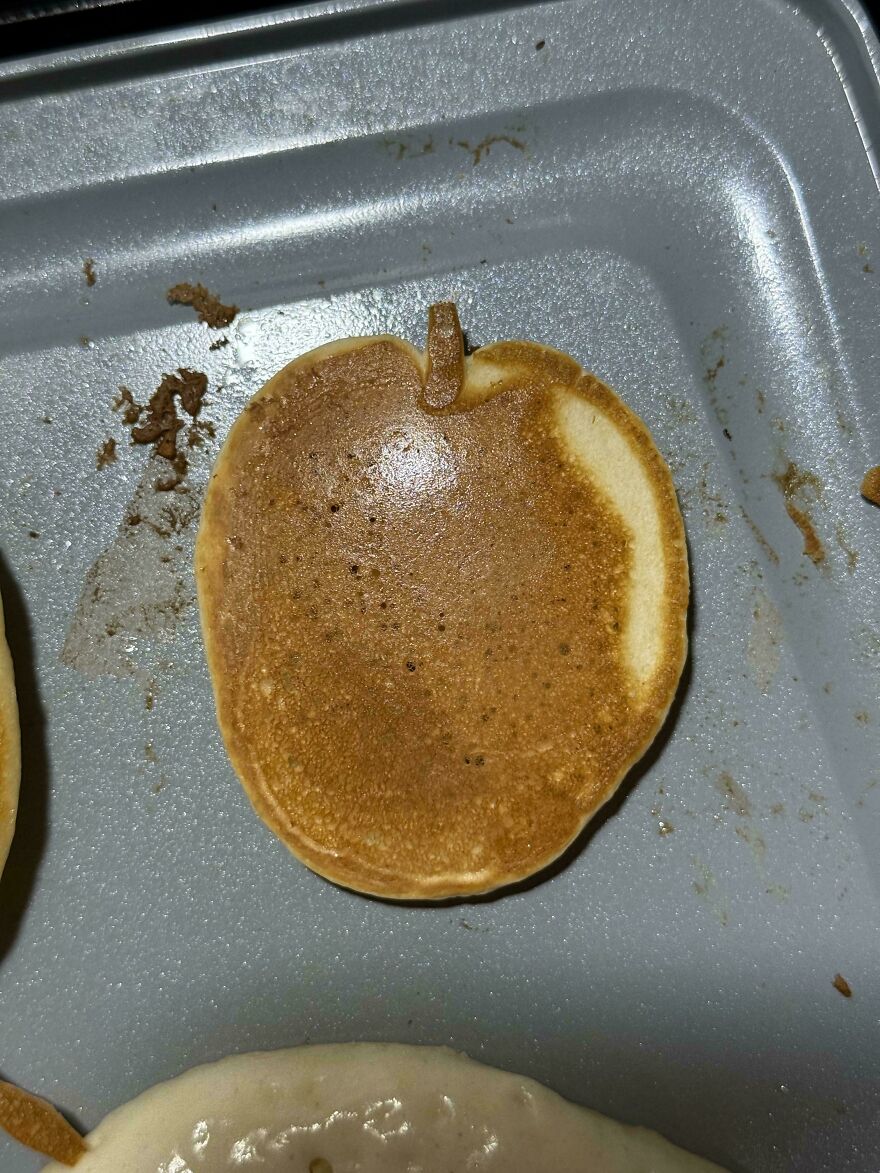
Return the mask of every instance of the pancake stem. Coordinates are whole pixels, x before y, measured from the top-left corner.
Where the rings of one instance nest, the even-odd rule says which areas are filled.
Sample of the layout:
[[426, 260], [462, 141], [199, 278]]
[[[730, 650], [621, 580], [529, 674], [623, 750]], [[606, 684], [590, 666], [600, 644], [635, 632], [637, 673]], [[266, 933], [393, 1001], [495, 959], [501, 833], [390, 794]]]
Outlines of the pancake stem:
[[455, 303], [436, 303], [429, 308], [427, 342], [427, 366], [424, 389], [424, 404], [429, 410], [438, 411], [451, 407], [462, 390], [464, 379], [464, 340]]

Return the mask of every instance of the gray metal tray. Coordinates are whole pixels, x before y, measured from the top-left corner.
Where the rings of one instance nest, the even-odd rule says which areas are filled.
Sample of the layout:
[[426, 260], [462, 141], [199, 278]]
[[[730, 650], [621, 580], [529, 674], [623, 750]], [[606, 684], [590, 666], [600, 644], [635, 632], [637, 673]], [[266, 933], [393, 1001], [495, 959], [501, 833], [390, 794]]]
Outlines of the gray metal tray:
[[[3, 578], [24, 719], [25, 770], [19, 831], [0, 893], [0, 1066], [4, 1075], [52, 1098], [90, 1127], [112, 1106], [186, 1066], [236, 1050], [349, 1039], [445, 1043], [542, 1081], [615, 1117], [644, 1123], [738, 1171], [878, 1169], [880, 1078], [880, 513], [858, 498], [860, 475], [880, 459], [880, 247], [878, 45], [857, 6], [842, 0], [573, 1], [524, 7], [324, 4], [206, 29], [12, 63], [0, 68], [0, 417]], [[673, 468], [687, 522], [693, 565], [693, 654], [673, 721], [612, 808], [553, 876], [493, 900], [441, 907], [392, 906], [337, 890], [301, 867], [253, 814], [220, 745], [200, 639], [190, 563], [200, 492], [228, 424], [267, 375], [308, 348], [341, 336], [390, 330], [420, 343], [429, 301], [455, 297], [472, 343], [519, 336], [556, 344], [609, 381], [648, 422]], [[111, 405], [120, 382], [142, 397], [181, 364], [208, 372], [217, 442], [194, 452], [190, 496], [154, 494], [147, 452], [132, 447]], [[172, 282], [198, 279], [244, 307], [223, 349], [209, 350], [213, 334], [163, 297]], [[786, 504], [810, 519], [826, 557], [814, 565]], [[40, 1162], [0, 1138], [0, 1167], [30, 1173]], [[119, 461], [98, 472], [95, 451], [111, 435], [119, 441]], [[85, 286], [83, 259], [94, 258], [97, 284]], [[831, 984], [839, 972], [853, 989], [847, 999]]]

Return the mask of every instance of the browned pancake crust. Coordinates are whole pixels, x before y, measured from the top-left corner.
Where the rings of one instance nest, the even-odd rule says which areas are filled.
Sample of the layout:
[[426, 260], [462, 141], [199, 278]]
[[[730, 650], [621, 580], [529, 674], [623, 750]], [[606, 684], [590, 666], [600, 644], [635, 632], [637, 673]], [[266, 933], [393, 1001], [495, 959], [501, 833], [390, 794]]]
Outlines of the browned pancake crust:
[[[419, 354], [397, 339], [383, 338], [326, 347], [283, 369], [248, 405], [222, 450], [205, 504], [196, 557], [200, 607], [220, 726], [234, 764], [257, 811], [304, 862], [328, 878], [356, 889], [394, 898], [437, 898], [489, 890], [533, 873], [556, 857], [611, 794], [654, 736], [669, 707], [685, 657], [688, 580], [683, 528], [669, 473], [644, 426], [607, 387], [558, 352], [524, 343], [502, 343], [478, 352], [504, 369], [503, 392], [471, 411], [425, 408]], [[639, 451], [658, 499], [668, 561], [662, 665], [645, 691], [636, 689], [620, 661], [629, 532], [561, 446], [555, 421], [553, 383], [568, 386], [609, 415]]]
[[860, 491], [863, 497], [874, 504], [880, 506], [880, 465], [871, 469], [865, 474], [861, 483]]
[[88, 1149], [84, 1140], [55, 1108], [45, 1100], [0, 1079], [0, 1126], [21, 1143], [49, 1158], [67, 1166], [74, 1166]]
[[2, 604], [0, 602], [0, 873], [5, 862], [14, 830], [18, 798], [20, 775], [20, 732], [12, 662], [5, 638]]

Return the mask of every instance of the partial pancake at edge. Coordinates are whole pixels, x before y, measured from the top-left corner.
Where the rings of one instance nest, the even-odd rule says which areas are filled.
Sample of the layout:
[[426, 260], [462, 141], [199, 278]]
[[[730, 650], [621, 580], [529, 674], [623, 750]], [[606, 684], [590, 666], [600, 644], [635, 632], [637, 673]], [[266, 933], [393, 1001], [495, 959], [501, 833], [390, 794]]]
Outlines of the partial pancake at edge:
[[[90, 1149], [77, 1164], [80, 1173], [151, 1173], [172, 1165], [220, 1173], [240, 1168], [243, 1160], [271, 1173], [294, 1168], [320, 1173], [357, 1168], [366, 1173], [399, 1173], [417, 1167], [431, 1173], [475, 1167], [500, 1173], [533, 1173], [537, 1169], [568, 1173], [706, 1173], [721, 1173], [719, 1167], [676, 1147], [651, 1130], [621, 1124], [568, 1101], [533, 1080], [480, 1064], [445, 1048], [361, 1043], [308, 1046], [233, 1056], [194, 1069], [150, 1089], [112, 1113], [86, 1138]], [[62, 1165], [50, 1165], [45, 1173], [61, 1173]]]
[[19, 720], [12, 661], [5, 635], [3, 607], [0, 599], [0, 874], [6, 862], [14, 832], [18, 800], [21, 768]]

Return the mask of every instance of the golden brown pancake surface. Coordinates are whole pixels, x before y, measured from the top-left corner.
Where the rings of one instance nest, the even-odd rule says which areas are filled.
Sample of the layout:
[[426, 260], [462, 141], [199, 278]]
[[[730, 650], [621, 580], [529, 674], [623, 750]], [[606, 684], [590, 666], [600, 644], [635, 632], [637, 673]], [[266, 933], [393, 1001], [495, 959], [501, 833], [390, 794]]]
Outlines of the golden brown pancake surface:
[[233, 762], [258, 812], [302, 860], [326, 877], [359, 890], [397, 898], [438, 898], [488, 890], [531, 874], [556, 857], [609, 796], [654, 736], [671, 702], [684, 658], [688, 583], [683, 531], [668, 471], [644, 427], [606, 387], [561, 353], [530, 343], [498, 343], [456, 363], [454, 309], [440, 306], [432, 321], [431, 362], [403, 341], [385, 337], [332, 344], [287, 366], [258, 393], [237, 422], [221, 454], [206, 498], [196, 557], [200, 603], [219, 720]]

